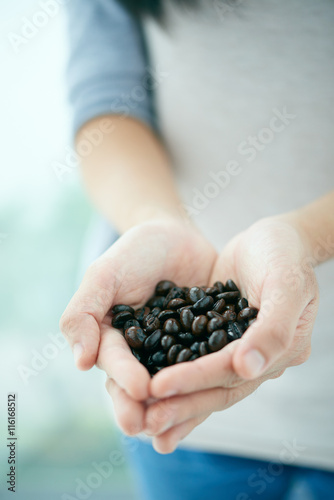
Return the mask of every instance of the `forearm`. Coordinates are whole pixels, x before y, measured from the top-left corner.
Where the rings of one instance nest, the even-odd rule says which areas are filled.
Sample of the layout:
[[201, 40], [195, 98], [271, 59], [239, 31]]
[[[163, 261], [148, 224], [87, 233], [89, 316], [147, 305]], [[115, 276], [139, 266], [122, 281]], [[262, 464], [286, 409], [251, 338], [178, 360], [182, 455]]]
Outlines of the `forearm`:
[[324, 196], [316, 200], [312, 203], [293, 212], [286, 214], [286, 219], [294, 224], [302, 236], [308, 248], [308, 253], [313, 260], [315, 265], [326, 261], [334, 257], [334, 190]]
[[[161, 143], [147, 126], [134, 119], [117, 116], [108, 116], [113, 122], [113, 130], [104, 136], [100, 144], [94, 147], [89, 155], [81, 158], [83, 178], [88, 192], [94, 204], [121, 233], [137, 224], [153, 218], [162, 217], [168, 217], [185, 218], [185, 213], [175, 187], [170, 164], [166, 153]], [[99, 128], [99, 122], [107, 117], [99, 117], [89, 122], [79, 131], [76, 142], [78, 146], [88, 132]]]

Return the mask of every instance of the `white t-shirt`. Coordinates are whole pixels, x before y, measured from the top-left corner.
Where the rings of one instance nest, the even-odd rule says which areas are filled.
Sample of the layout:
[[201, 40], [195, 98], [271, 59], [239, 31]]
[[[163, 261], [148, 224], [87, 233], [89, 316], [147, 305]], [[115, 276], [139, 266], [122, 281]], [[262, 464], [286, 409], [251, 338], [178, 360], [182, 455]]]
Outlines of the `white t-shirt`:
[[[330, 0], [256, 0], [225, 3], [211, 0], [202, 3], [198, 9], [184, 11], [168, 3], [166, 26], [162, 27], [152, 20], [145, 21], [145, 33], [152, 62], [166, 75], [156, 89], [156, 104], [161, 132], [175, 164], [175, 173], [183, 199], [193, 215], [194, 221], [219, 251], [236, 234], [263, 217], [283, 213], [305, 205], [332, 189], [334, 181], [333, 107], [334, 101], [334, 2]], [[313, 350], [310, 359], [303, 365], [287, 369], [282, 377], [265, 383], [253, 394], [231, 408], [214, 414], [192, 432], [183, 442], [184, 446], [279, 461], [334, 469], [334, 260], [317, 268], [320, 290], [320, 307], [313, 335]]]

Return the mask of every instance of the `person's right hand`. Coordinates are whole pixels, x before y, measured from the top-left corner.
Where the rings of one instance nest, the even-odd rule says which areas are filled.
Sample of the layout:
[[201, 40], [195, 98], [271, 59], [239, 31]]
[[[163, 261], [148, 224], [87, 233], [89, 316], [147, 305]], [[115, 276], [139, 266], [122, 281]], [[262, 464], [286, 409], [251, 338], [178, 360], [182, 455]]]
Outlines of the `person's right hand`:
[[127, 434], [135, 434], [141, 430], [144, 413], [144, 406], [141, 402], [147, 400], [150, 376], [147, 370], [132, 354], [129, 347], [119, 330], [112, 328], [110, 318], [107, 313], [114, 305], [124, 303], [136, 308], [144, 304], [153, 293], [156, 283], [163, 279], [174, 281], [178, 285], [207, 285], [217, 255], [213, 248], [196, 229], [189, 224], [169, 219], [145, 222], [129, 230], [89, 267], [81, 284], [62, 316], [60, 323], [60, 328], [73, 350], [77, 367], [82, 370], [87, 370], [95, 364], [107, 373], [107, 388], [113, 399], [116, 416], [119, 424]]

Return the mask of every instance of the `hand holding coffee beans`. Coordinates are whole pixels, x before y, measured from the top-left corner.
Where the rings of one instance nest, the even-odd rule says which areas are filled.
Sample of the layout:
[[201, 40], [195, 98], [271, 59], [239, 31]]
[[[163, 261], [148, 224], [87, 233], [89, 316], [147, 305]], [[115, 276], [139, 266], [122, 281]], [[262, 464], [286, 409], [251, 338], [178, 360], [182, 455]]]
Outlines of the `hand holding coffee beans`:
[[178, 287], [171, 281], [163, 280], [156, 285], [155, 294], [149, 299], [144, 307], [136, 310], [127, 305], [115, 305], [112, 309], [112, 325], [121, 330], [134, 355], [149, 371], [152, 376], [165, 367], [181, 362], [194, 360], [200, 357], [219, 350], [232, 341], [241, 337], [248, 327], [257, 318], [258, 310], [254, 307], [249, 307], [247, 299], [241, 297], [239, 289], [232, 280], [227, 280], [224, 286], [219, 280], [211, 287]]

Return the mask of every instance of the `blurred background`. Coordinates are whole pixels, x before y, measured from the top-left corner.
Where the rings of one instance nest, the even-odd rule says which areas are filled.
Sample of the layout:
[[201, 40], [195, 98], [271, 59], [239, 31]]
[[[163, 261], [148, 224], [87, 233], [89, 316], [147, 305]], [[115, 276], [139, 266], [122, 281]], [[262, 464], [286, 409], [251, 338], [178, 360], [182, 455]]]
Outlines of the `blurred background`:
[[[1, 144], [0, 222], [0, 346], [0, 498], [13, 498], [13, 494], [7, 491], [7, 393], [17, 393], [17, 491], [14, 499], [34, 500], [78, 498], [76, 489], [82, 482], [81, 498], [104, 499], [134, 499], [134, 488], [119, 434], [113, 421], [111, 404], [104, 387], [105, 376], [96, 369], [83, 373], [75, 370], [71, 353], [59, 334], [58, 321], [77, 285], [83, 265], [81, 256], [89, 226], [96, 216], [85, 197], [77, 168], [68, 159], [71, 149], [71, 113], [66, 98], [65, 72], [67, 56], [65, 1], [52, 0], [47, 13], [47, 1], [16, 0], [0, 4], [1, 110], [0, 130]], [[116, 459], [109, 477], [93, 482], [94, 464], [110, 459], [112, 452]], [[125, 448], [133, 446], [125, 441]]]

